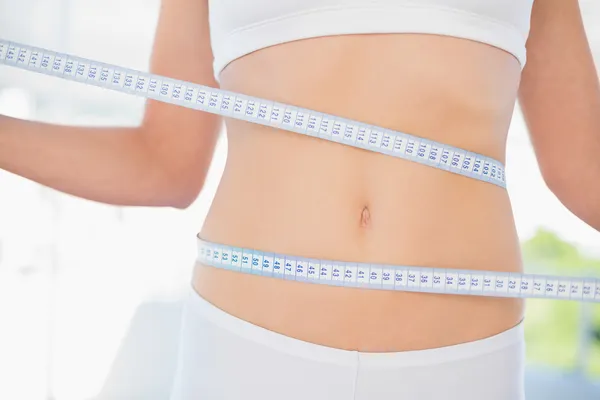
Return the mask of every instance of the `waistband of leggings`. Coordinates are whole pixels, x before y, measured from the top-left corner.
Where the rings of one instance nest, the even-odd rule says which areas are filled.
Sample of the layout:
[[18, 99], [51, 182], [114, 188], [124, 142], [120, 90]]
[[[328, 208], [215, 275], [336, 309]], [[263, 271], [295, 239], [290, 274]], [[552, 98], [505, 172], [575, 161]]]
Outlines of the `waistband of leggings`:
[[438, 365], [443, 363], [479, 357], [489, 353], [499, 351], [512, 345], [518, 345], [524, 341], [523, 321], [514, 327], [496, 335], [481, 340], [448, 346], [422, 350], [382, 353], [376, 352], [362, 352], [335, 348], [299, 340], [261, 327], [227, 313], [204, 299], [190, 285], [190, 291], [187, 298], [186, 308], [188, 313], [186, 318], [199, 317], [243, 339], [248, 340], [279, 352], [296, 357], [325, 363], [348, 366], [353, 366], [357, 364], [387, 368], [409, 366], [417, 366]]

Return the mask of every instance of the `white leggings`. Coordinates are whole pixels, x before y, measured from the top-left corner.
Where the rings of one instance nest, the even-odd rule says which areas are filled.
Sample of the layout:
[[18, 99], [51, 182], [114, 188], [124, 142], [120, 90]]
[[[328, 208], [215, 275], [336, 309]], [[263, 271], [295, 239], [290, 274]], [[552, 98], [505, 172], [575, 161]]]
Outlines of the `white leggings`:
[[189, 291], [183, 314], [179, 361], [171, 400], [229, 400], [250, 399], [273, 400], [434, 400], [517, 400], [524, 399], [523, 386], [524, 341], [522, 324], [495, 336], [474, 342], [433, 349], [392, 353], [366, 353], [331, 348], [294, 339], [262, 328], [228, 314], [201, 298], [193, 289]]

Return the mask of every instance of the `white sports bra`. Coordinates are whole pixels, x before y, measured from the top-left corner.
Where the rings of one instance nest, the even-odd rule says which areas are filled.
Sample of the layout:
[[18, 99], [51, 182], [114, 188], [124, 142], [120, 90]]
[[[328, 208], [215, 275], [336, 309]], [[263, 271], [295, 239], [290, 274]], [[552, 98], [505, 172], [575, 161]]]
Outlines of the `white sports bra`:
[[257, 50], [281, 43], [313, 37], [348, 34], [389, 33], [424, 33], [445, 35], [468, 39], [492, 45], [513, 54], [524, 67], [526, 60], [525, 44], [529, 33], [530, 18], [533, 0], [209, 0], [210, 29], [214, 61], [214, 72], [218, 81], [221, 70], [233, 60]]

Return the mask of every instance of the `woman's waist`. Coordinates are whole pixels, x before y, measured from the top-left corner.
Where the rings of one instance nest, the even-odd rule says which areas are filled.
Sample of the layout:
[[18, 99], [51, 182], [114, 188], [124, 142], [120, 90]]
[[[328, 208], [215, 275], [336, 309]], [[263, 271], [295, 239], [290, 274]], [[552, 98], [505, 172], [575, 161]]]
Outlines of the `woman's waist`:
[[519, 244], [513, 227], [508, 224], [486, 224], [486, 220], [464, 219], [460, 225], [455, 222], [447, 223], [439, 219], [423, 219], [419, 221], [386, 221], [390, 226], [361, 229], [353, 229], [344, 217], [325, 218], [321, 221], [308, 221], [296, 222], [301, 216], [284, 219], [261, 218], [256, 215], [233, 218], [211, 212], [199, 236], [208, 242], [271, 253], [323, 260], [374, 264], [405, 265], [446, 269], [460, 269], [514, 272], [522, 270]]
[[[520, 252], [507, 191], [495, 185], [404, 160], [290, 133], [273, 131], [255, 134], [277, 136], [271, 140], [234, 134], [225, 171], [200, 236], [210, 242], [294, 256], [332, 260], [441, 268], [506, 271], [521, 271]], [[204, 266], [198, 264], [193, 286], [204, 298], [231, 314], [271, 330], [306, 341], [342, 348], [369, 351], [396, 351], [436, 347], [480, 339], [513, 327], [523, 317], [521, 300], [343, 288], [269, 278]]]
[[426, 266], [508, 270], [520, 268], [519, 249], [510, 202], [506, 190], [495, 185], [411, 162], [312, 138], [299, 138], [316, 141], [312, 147], [304, 143], [278, 148], [272, 143], [261, 145], [248, 143], [249, 152], [230, 151], [223, 176], [201, 233], [203, 239], [220, 243], [294, 255], [347, 261], [387, 263], [411, 263]]
[[[524, 317], [521, 299], [407, 292], [392, 290], [374, 290], [307, 283], [257, 275], [206, 266], [198, 262], [192, 284], [200, 295], [228, 313], [270, 330], [305, 341], [343, 349], [367, 351], [399, 351], [432, 348], [477, 340], [497, 334], [517, 324]], [[207, 241], [270, 253], [328, 260], [443, 268], [502, 271], [521, 271], [520, 252], [510, 213], [498, 203], [496, 210], [478, 211], [472, 214], [461, 212], [444, 214], [436, 207], [425, 207], [421, 204], [418, 210], [395, 215], [393, 207], [379, 207], [377, 202], [370, 202], [371, 222], [366, 226], [360, 226], [359, 208], [349, 213], [351, 207], [340, 198], [340, 204], [349, 211], [342, 211], [337, 207], [329, 207], [317, 213], [309, 206], [296, 212], [284, 201], [281, 211], [274, 212], [238, 193], [239, 197], [226, 198], [227, 205], [217, 198], [199, 236]], [[399, 208], [409, 208], [405, 201]]]

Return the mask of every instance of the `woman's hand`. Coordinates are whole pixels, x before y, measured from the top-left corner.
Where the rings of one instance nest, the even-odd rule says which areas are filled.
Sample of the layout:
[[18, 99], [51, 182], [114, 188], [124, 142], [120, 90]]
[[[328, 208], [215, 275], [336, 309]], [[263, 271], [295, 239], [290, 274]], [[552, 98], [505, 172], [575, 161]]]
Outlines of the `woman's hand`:
[[[148, 99], [142, 125], [134, 128], [90, 128], [62, 126], [26, 121], [0, 116], [0, 168], [64, 192], [80, 197], [111, 204], [128, 205], [186, 207], [195, 199], [201, 189], [212, 158], [220, 126], [220, 118], [214, 115]], [[207, 0], [163, 0], [151, 60], [151, 71], [158, 74], [215, 87], [212, 65], [213, 59], [209, 36]]]
[[543, 177], [548, 186], [564, 205], [576, 215], [596, 229], [600, 231], [600, 87], [597, 73], [586, 37], [577, 0], [536, 0], [533, 7], [530, 36], [527, 43], [528, 61], [523, 73], [520, 91], [520, 102]]

